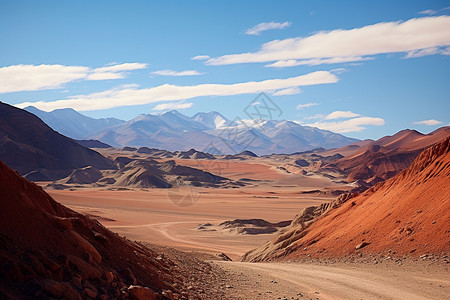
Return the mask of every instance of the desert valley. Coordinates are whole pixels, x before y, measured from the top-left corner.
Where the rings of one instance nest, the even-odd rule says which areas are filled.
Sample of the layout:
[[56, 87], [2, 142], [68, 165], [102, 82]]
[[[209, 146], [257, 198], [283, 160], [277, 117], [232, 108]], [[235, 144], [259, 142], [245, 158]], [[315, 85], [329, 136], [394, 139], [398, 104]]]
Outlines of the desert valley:
[[165, 1], [156, 0], [106, 1], [0, 0], [0, 227], [0, 300], [211, 300], [330, 300], [393, 299], [397, 300], [450, 299], [450, 5], [441, 0], [385, 1], [293, 1], [289, 0]]
[[[450, 161], [450, 127], [444, 127], [425, 135], [413, 130], [404, 130], [377, 140], [358, 141], [339, 148], [329, 149], [320, 148], [291, 154], [258, 155], [248, 150], [238, 154], [211, 154], [195, 150], [171, 151], [145, 147], [114, 148], [95, 140], [90, 141], [92, 148], [85, 148], [82, 144], [55, 132], [38, 118], [26, 111], [1, 103], [1, 159], [20, 173], [16, 173], [2, 164], [2, 297], [39, 298], [52, 297], [74, 299], [84, 298], [187, 299], [233, 298], [242, 299], [310, 298], [328, 299], [343, 298], [442, 299], [449, 293], [448, 266], [450, 207], [449, 197]], [[60, 145], [49, 150], [46, 145]], [[418, 283], [426, 279], [426, 286]]]

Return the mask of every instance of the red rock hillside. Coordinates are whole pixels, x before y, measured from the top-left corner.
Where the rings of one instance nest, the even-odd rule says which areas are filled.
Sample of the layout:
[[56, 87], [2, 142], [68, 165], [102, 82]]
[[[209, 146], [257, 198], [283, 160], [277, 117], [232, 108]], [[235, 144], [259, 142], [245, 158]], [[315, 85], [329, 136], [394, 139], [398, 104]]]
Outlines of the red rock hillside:
[[173, 300], [182, 292], [172, 287], [181, 279], [178, 271], [181, 267], [163, 255], [159, 256], [154, 252], [136, 243], [131, 242], [111, 232], [98, 223], [61, 205], [55, 201], [39, 187], [21, 177], [0, 161], [0, 299], [147, 299], [166, 299], [169, 294]]
[[[278, 259], [293, 259], [307, 256], [336, 258], [360, 253], [365, 254], [369, 253], [373, 254], [386, 253], [389, 249], [397, 255], [448, 254], [450, 246], [450, 136], [443, 141], [422, 152], [410, 167], [388, 180], [377, 185], [360, 195], [354, 196], [342, 196], [333, 204], [310, 208], [298, 215], [286, 232], [261, 247], [246, 254], [242, 260], [256, 261]], [[322, 211], [327, 211], [319, 217]]]
[[[392, 136], [386, 136], [363, 147], [351, 154], [335, 162], [335, 165], [348, 174], [348, 181], [363, 180], [372, 185], [390, 178], [411, 165], [415, 158], [424, 150], [432, 145], [441, 141], [450, 135], [450, 127], [443, 127], [429, 134], [423, 134], [413, 130], [403, 130]], [[339, 149], [334, 150], [339, 152]]]

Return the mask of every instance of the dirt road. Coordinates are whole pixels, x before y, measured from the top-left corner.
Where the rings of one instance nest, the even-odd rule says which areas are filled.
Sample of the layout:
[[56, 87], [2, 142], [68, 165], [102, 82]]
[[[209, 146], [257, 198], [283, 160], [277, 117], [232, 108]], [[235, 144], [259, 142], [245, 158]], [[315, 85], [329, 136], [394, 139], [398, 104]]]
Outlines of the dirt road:
[[377, 265], [354, 263], [347, 264], [341, 263], [329, 265], [290, 263], [253, 263], [231, 262], [214, 262], [225, 269], [231, 279], [226, 289], [229, 298], [240, 299], [411, 299], [450, 299], [450, 275], [446, 266], [428, 266], [424, 264], [414, 264], [399, 266], [392, 263], [385, 263]]

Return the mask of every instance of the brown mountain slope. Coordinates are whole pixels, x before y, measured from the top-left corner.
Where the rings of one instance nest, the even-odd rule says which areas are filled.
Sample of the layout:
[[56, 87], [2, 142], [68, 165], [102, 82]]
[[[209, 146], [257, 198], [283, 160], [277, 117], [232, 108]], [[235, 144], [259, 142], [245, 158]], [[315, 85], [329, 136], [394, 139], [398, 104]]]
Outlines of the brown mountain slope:
[[338, 257], [355, 254], [357, 252], [378, 254], [390, 250], [398, 255], [420, 255], [426, 253], [442, 254], [449, 252], [450, 246], [450, 137], [431, 147], [421, 153], [410, 167], [388, 180], [373, 187], [360, 195], [340, 197], [338, 201], [329, 206], [310, 208], [298, 215], [286, 232], [260, 248], [247, 253], [242, 259], [254, 261], [267, 260], [281, 258], [290, 259], [310, 255], [314, 257]]
[[[413, 130], [403, 130], [392, 136], [387, 136], [368, 144], [354, 152], [349, 154], [335, 162], [336, 166], [348, 174], [347, 180], [352, 181], [360, 179], [372, 184], [375, 184], [379, 182], [390, 178], [410, 165], [421, 151], [430, 146], [450, 136], [450, 127], [443, 127], [427, 135], [425, 135]], [[335, 150], [339, 153], [339, 149]]]
[[[175, 299], [181, 298], [181, 293], [185, 293], [186, 298], [199, 299], [199, 294], [193, 290], [186, 290], [183, 286], [184, 276], [181, 272], [192, 272], [195, 268], [191, 265], [188, 270], [182, 265], [141, 245], [127, 240], [108, 230], [95, 221], [64, 207], [55, 201], [39, 187], [23, 178], [0, 161], [0, 299], [157, 299], [166, 299], [163, 292], [165, 290], [166, 295], [173, 294]], [[211, 266], [196, 261], [195, 266], [203, 271]], [[136, 284], [141, 287], [129, 287]]]
[[23, 175], [33, 171], [39, 171], [47, 177], [54, 179], [58, 179], [68, 175], [72, 169], [92, 166], [101, 169], [113, 168], [112, 162], [98, 153], [90, 149], [83, 147], [73, 140], [64, 136], [53, 130], [38, 118], [34, 115], [24, 110], [0, 102], [0, 159]]

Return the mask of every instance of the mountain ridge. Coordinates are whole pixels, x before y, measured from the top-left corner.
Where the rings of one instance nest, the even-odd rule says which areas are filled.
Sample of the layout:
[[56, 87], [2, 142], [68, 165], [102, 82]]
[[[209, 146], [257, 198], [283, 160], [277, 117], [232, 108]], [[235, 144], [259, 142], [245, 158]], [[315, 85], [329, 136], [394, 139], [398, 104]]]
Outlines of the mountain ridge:
[[68, 175], [67, 173], [74, 169], [90, 165], [102, 169], [114, 168], [112, 162], [97, 152], [79, 145], [77, 142], [53, 130], [40, 119], [36, 116], [26, 111], [4, 103], [0, 102], [0, 157], [6, 164], [24, 175], [32, 171], [38, 171], [50, 179], [57, 179]]

